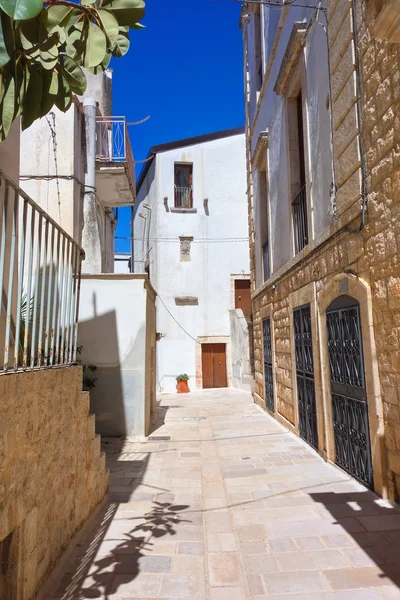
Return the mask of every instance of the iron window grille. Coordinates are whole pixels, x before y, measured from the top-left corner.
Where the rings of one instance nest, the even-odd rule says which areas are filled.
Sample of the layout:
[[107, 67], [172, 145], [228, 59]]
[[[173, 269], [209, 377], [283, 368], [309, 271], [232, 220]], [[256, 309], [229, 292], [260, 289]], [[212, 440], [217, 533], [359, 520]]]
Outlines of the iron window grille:
[[264, 356], [264, 366], [265, 388], [265, 397], [266, 407], [271, 413], [275, 413], [274, 389], [273, 380], [273, 368], [272, 347], [271, 324], [271, 318], [263, 319], [263, 334]]
[[267, 240], [264, 244], [262, 249], [263, 251], [263, 269], [264, 281], [267, 281], [270, 277], [270, 258], [269, 245], [269, 241]]
[[295, 250], [296, 255], [308, 244], [308, 228], [307, 205], [307, 200], [306, 185], [304, 185], [292, 203], [293, 219]]
[[299, 424], [300, 436], [315, 449], [318, 449], [318, 438], [316, 405], [314, 375], [311, 312], [310, 305], [306, 305], [293, 311], [296, 367], [296, 375], [298, 398]]
[[331, 385], [334, 435], [335, 440], [336, 462], [339, 466], [364, 483], [372, 487], [373, 479], [367, 399], [366, 395], [363, 356], [361, 327], [358, 302], [348, 296], [342, 296], [335, 301], [327, 312], [328, 349]]

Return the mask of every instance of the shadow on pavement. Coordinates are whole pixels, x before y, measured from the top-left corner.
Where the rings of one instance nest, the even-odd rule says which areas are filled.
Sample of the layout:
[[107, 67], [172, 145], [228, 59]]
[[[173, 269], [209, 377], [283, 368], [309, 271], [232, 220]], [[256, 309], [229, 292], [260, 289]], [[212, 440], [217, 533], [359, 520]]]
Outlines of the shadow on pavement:
[[[136, 491], [142, 484], [151, 454], [142, 452], [138, 453], [129, 450], [130, 441], [116, 438], [102, 441], [107, 455], [107, 462], [111, 472], [111, 490], [108, 502], [92, 524], [80, 545], [77, 546], [75, 560], [69, 565], [55, 592], [49, 597], [64, 600], [80, 600], [94, 598], [108, 599], [118, 592], [120, 586], [133, 581], [142, 571], [149, 572], [154, 568], [162, 572], [162, 566], [156, 563], [166, 557], [151, 556], [152, 547], [157, 539], [176, 535], [176, 527], [179, 523], [188, 522], [180, 514], [190, 506], [182, 505], [175, 505], [167, 499], [169, 490], [152, 486], [146, 485], [146, 492]], [[136, 454], [138, 458], [134, 460], [128, 460]]]
[[400, 507], [393, 507], [381, 500], [373, 493], [367, 490], [363, 492], [336, 493], [332, 492], [311, 493], [310, 497], [317, 503], [323, 506], [332, 516], [335, 524], [340, 525], [347, 534], [352, 537], [359, 547], [356, 551], [358, 555], [353, 558], [362, 567], [377, 566], [381, 572], [376, 575], [376, 586], [385, 586], [392, 582], [400, 588]]

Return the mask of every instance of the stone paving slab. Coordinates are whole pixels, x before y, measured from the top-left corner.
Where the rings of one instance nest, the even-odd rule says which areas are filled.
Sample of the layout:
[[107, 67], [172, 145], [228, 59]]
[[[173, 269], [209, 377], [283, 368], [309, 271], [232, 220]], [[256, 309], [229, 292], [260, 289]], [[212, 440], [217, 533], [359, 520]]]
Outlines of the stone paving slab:
[[254, 404], [250, 395], [230, 389], [181, 395], [165, 395], [160, 398], [157, 423], [149, 440], [111, 439], [102, 440], [110, 471], [110, 499], [95, 523], [91, 525], [47, 600], [81, 600], [92, 598], [103, 600], [174, 600], [182, 598], [199, 600], [400, 600], [400, 509], [383, 502], [345, 473], [325, 462], [309, 447]]

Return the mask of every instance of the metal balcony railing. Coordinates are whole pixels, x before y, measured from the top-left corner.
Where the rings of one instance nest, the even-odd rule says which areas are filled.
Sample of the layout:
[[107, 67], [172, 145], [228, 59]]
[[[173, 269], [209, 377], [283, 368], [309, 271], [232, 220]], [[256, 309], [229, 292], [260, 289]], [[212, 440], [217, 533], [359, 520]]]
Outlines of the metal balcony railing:
[[184, 187], [175, 185], [175, 208], [193, 208], [193, 190], [191, 186]]
[[129, 137], [125, 117], [99, 117], [96, 118], [96, 159], [101, 161], [110, 162], [124, 162], [128, 160], [128, 154], [133, 155], [130, 150]]
[[84, 253], [80, 246], [16, 184], [0, 171], [0, 374], [12, 371], [29, 370], [67, 365], [76, 361], [78, 316], [81, 264]]
[[293, 216], [294, 239], [295, 245], [295, 254], [299, 253], [308, 243], [308, 229], [307, 206], [307, 201], [306, 186], [303, 186], [298, 194], [292, 204]]

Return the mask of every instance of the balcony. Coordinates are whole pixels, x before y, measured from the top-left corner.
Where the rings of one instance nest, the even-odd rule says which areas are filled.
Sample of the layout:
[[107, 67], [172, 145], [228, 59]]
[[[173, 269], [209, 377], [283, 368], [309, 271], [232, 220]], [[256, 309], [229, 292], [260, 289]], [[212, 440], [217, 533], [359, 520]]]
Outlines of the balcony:
[[189, 209], [193, 208], [193, 190], [191, 186], [175, 186], [174, 195], [175, 204], [175, 208]]
[[96, 122], [96, 184], [97, 194], [101, 203], [106, 207], [130, 206], [134, 204], [136, 195], [135, 188], [135, 168], [125, 117], [97, 117]]
[[0, 301], [0, 377], [3, 373], [67, 366], [76, 362], [77, 348], [77, 335], [81, 263], [85, 253], [76, 242], [20, 188], [0, 170], [0, 290], [2, 294]]

